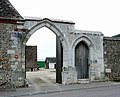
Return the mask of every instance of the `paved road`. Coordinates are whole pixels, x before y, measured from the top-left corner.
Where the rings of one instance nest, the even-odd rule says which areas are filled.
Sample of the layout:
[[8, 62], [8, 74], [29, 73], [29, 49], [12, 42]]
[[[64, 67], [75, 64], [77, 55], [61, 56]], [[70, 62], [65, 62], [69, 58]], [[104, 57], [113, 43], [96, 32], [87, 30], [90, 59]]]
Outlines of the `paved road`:
[[38, 94], [29, 96], [22, 96], [25, 97], [120, 97], [120, 85], [116, 86], [105, 87], [97, 88], [86, 89], [80, 90], [70, 91], [62, 92], [52, 93], [40, 94], [36, 95]]

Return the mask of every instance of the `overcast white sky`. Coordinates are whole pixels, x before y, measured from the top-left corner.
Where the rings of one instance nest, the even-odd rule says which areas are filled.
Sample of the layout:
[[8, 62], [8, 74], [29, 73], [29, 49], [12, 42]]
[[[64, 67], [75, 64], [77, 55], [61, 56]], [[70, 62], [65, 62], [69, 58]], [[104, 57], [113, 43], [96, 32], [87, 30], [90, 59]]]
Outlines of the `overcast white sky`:
[[[120, 1], [118, 0], [9, 0], [22, 16], [38, 17], [45, 18], [52, 18], [66, 20], [72, 20], [74, 23], [75, 21], [75, 28], [81, 30], [100, 31], [106, 36], [112, 36], [120, 33]], [[45, 29], [41, 30], [40, 31], [40, 32], [44, 30], [47, 30]]]

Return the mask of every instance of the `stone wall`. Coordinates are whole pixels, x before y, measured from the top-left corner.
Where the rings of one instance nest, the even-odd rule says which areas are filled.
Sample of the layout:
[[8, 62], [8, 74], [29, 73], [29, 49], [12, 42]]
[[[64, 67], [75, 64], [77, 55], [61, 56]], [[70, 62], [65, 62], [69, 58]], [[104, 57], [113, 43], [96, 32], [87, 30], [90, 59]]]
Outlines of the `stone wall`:
[[0, 23], [0, 87], [8, 88], [8, 87], [10, 88], [11, 87], [10, 84], [12, 85], [11, 79], [12, 80], [11, 78], [12, 74], [12, 69], [10, 64], [11, 64], [10, 60], [12, 57], [9, 51], [9, 49], [11, 49], [12, 42], [11, 38], [11, 34], [12, 30], [16, 28], [16, 25], [14, 24], [4, 23]]
[[106, 72], [106, 76], [110, 78], [110, 80], [119, 81], [120, 81], [120, 38], [106, 37], [104, 37], [104, 62], [105, 66], [107, 69], [111, 69], [111, 72], [109, 76], [108, 75]]
[[3, 88], [8, 88], [21, 87], [25, 85], [25, 65], [23, 68], [21, 63], [22, 62], [21, 57], [21, 45], [20, 41], [22, 37], [22, 32], [18, 31], [16, 31], [16, 30], [18, 26], [18, 24], [16, 20], [0, 20], [0, 41], [1, 39], [0, 44], [0, 87]]

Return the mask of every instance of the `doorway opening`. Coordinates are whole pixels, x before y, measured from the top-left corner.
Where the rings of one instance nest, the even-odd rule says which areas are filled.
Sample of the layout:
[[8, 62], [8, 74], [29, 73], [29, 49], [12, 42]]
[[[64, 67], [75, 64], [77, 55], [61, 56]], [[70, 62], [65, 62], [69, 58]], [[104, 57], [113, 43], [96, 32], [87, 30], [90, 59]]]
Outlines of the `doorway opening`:
[[[58, 60], [63, 61], [59, 59], [58, 58], [60, 52], [61, 55], [62, 51], [61, 49], [58, 52], [58, 45], [61, 48], [62, 48], [62, 46], [59, 40], [55, 34], [49, 29], [46, 27], [44, 27], [38, 30], [34, 33], [30, 37], [26, 44], [25, 51], [25, 56], [26, 72], [26, 78], [30, 84], [46, 85], [49, 84], [49, 85], [57, 83], [61, 83], [61, 71], [59, 65], [61, 66], [62, 62], [60, 63], [57, 62], [60, 61]], [[61, 50], [61, 53], [60, 51]]]

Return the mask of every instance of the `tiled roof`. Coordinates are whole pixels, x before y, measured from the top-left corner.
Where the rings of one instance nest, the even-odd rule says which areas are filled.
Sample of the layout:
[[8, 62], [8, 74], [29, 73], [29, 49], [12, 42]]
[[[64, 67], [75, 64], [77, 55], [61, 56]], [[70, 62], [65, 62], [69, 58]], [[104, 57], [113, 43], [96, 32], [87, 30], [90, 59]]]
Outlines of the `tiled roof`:
[[13, 6], [9, 1], [10, 0], [0, 0], [0, 18], [3, 19], [23, 19], [23, 18]]

